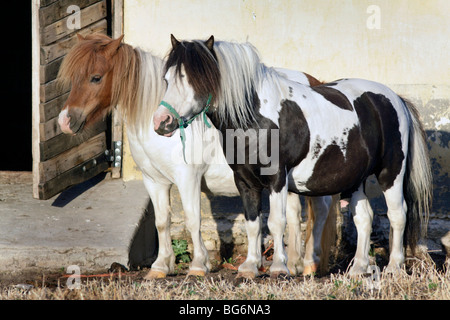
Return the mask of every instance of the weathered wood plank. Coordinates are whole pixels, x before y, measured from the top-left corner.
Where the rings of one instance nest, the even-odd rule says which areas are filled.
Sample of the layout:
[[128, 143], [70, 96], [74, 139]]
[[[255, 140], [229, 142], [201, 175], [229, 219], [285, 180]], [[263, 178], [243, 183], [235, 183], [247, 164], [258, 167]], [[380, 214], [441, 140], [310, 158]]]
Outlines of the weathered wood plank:
[[96, 33], [100, 33], [107, 34], [107, 20], [103, 19], [85, 28], [78, 31], [72, 35], [57, 42], [46, 46], [41, 46], [40, 60], [41, 66], [63, 56], [78, 42], [77, 38], [76, 33], [85, 36], [89, 34]]
[[61, 134], [49, 140], [45, 141], [39, 143], [40, 151], [40, 161], [46, 161], [54, 157], [67, 150], [76, 146], [94, 136], [106, 130], [107, 126], [106, 121], [100, 121], [92, 127], [87, 130], [81, 135], [74, 136], [65, 134]]
[[59, 0], [45, 7], [41, 7], [39, 13], [39, 19], [41, 28], [45, 27], [49, 25], [70, 15], [72, 13], [67, 13], [68, 7], [72, 5], [76, 5], [81, 9], [103, 0]]
[[57, 1], [60, 1], [58, 0], [40, 0], [40, 7], [44, 7], [49, 5]]
[[43, 1], [37, 0], [32, 0], [31, 4], [32, 16], [32, 26], [31, 31], [32, 35], [31, 39], [32, 45], [32, 70], [31, 74], [32, 80], [32, 133], [32, 151], [33, 165], [32, 169], [33, 175], [33, 185], [32, 189], [34, 198], [39, 198], [38, 186], [39, 182], [38, 171], [38, 166], [40, 157], [39, 136], [39, 121], [40, 108], [39, 87], [40, 81], [39, 77], [40, 57], [40, 49], [39, 37], [40, 39], [39, 30], [40, 32], [39, 23], [39, 8], [43, 3]]
[[39, 107], [39, 111], [40, 123], [44, 123], [50, 120], [55, 117], [57, 117], [67, 99], [70, 93], [66, 93], [62, 95], [49, 101], [44, 103], [40, 103]]
[[40, 84], [44, 84], [51, 81], [56, 79], [59, 69], [64, 57], [59, 57], [61, 58], [56, 59], [51, 62], [47, 64], [43, 65], [40, 66]]
[[45, 141], [50, 139], [62, 133], [62, 132], [58, 123], [58, 117], [56, 117], [44, 123], [40, 123], [39, 125], [40, 135], [40, 141]]
[[44, 200], [48, 199], [64, 190], [71, 186], [81, 183], [91, 178], [108, 169], [108, 162], [106, 162], [105, 156], [102, 152], [93, 158], [77, 166], [70, 170], [65, 172], [51, 180], [44, 182], [39, 183], [38, 188], [39, 198]]
[[106, 135], [104, 131], [98, 135], [91, 138], [78, 146], [68, 150], [53, 158], [39, 164], [39, 171], [40, 181], [48, 181], [63, 173], [80, 164], [85, 162], [106, 150]]
[[40, 85], [40, 102], [42, 103], [47, 102], [60, 96], [70, 91], [70, 86], [61, 86], [61, 84], [58, 80], [54, 80], [49, 82], [45, 84]]
[[[56, 41], [72, 33], [78, 32], [78, 30], [69, 28], [67, 24], [67, 19], [62, 19], [41, 29], [41, 45], [47, 45]], [[80, 11], [80, 27], [83, 28], [102, 19], [106, 17], [107, 13], [106, 1], [104, 0], [94, 4], [81, 10]]]

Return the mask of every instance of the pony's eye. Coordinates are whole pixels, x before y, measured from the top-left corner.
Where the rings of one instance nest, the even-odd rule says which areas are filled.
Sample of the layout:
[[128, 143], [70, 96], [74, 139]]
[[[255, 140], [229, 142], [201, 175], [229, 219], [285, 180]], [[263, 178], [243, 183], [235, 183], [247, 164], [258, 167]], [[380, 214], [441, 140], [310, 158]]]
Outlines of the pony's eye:
[[96, 75], [92, 76], [92, 77], [90, 82], [96, 84], [100, 83], [100, 82], [102, 78], [100, 75]]

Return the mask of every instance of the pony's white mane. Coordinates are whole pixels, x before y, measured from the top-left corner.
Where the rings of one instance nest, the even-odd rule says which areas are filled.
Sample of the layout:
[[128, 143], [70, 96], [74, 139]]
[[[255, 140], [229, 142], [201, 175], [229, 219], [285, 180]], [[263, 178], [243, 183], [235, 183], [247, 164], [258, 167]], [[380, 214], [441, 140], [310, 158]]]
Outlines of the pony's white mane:
[[[134, 130], [147, 130], [151, 123], [151, 119], [159, 104], [165, 91], [165, 83], [162, 78], [164, 62], [161, 58], [154, 56], [150, 53], [144, 51], [139, 48], [135, 48], [135, 49], [139, 56], [140, 66], [138, 84], [135, 88], [129, 88], [132, 90], [136, 90], [136, 100], [133, 106], [128, 106], [128, 108], [124, 108], [121, 110], [126, 111], [123, 115], [128, 127]], [[133, 115], [130, 114], [132, 109]]]
[[248, 42], [240, 44], [231, 42], [217, 41], [214, 45], [214, 50], [216, 54], [221, 76], [221, 94], [215, 101], [217, 114], [221, 122], [230, 122], [235, 128], [247, 128], [249, 124], [254, 121], [254, 111], [252, 98], [253, 94], [260, 88], [266, 73], [269, 69], [261, 61], [257, 49]]

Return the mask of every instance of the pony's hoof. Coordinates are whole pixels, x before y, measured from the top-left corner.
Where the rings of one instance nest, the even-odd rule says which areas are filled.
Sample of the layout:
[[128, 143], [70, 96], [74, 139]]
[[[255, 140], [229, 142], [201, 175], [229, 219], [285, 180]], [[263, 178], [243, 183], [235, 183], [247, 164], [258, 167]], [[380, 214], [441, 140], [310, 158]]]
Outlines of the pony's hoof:
[[394, 275], [400, 275], [402, 270], [400, 266], [400, 265], [393, 263], [389, 263], [387, 267], [384, 270], [385, 273]]
[[350, 269], [349, 274], [349, 276], [352, 278], [357, 278], [364, 275], [368, 274], [367, 269], [367, 267], [355, 266], [354, 266]]
[[206, 276], [206, 272], [202, 270], [190, 270], [187, 275], [189, 278], [189, 276], [200, 277], [204, 277]]
[[274, 271], [276, 272], [271, 272], [270, 277], [272, 279], [285, 279], [290, 277], [290, 274], [282, 271]]
[[294, 276], [298, 275], [296, 274], [298, 273], [296, 268], [288, 268], [290, 274]]
[[303, 274], [304, 276], [311, 275], [314, 273], [316, 273], [318, 269], [318, 265], [317, 264], [313, 264], [311, 265], [307, 265], [304, 267]]
[[163, 271], [154, 270], [150, 270], [146, 276], [143, 278], [146, 280], [161, 279], [166, 277], [166, 273], [162, 272]]
[[303, 265], [298, 265], [294, 266], [288, 266], [288, 270], [291, 276], [295, 276], [303, 273], [304, 268]]

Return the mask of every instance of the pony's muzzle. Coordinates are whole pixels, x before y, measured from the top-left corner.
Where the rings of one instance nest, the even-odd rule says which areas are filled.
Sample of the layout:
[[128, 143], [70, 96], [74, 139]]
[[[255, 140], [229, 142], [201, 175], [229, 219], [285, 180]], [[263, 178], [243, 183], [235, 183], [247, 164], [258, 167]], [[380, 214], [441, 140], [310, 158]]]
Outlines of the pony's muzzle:
[[62, 132], [66, 134], [73, 134], [73, 132], [70, 127], [70, 121], [71, 117], [68, 114], [68, 108], [66, 108], [61, 111], [58, 118], [58, 123], [60, 127]]
[[76, 111], [79, 109], [71, 109], [69, 113], [69, 107], [65, 107], [60, 113], [58, 119], [58, 123], [63, 133], [75, 135], [82, 130], [86, 121], [86, 117], [84, 117], [82, 111]]
[[178, 127], [178, 123], [177, 122], [171, 114], [163, 113], [163, 114], [154, 116], [154, 124], [155, 132], [159, 134], [160, 135], [168, 137], [172, 136], [174, 132]]

